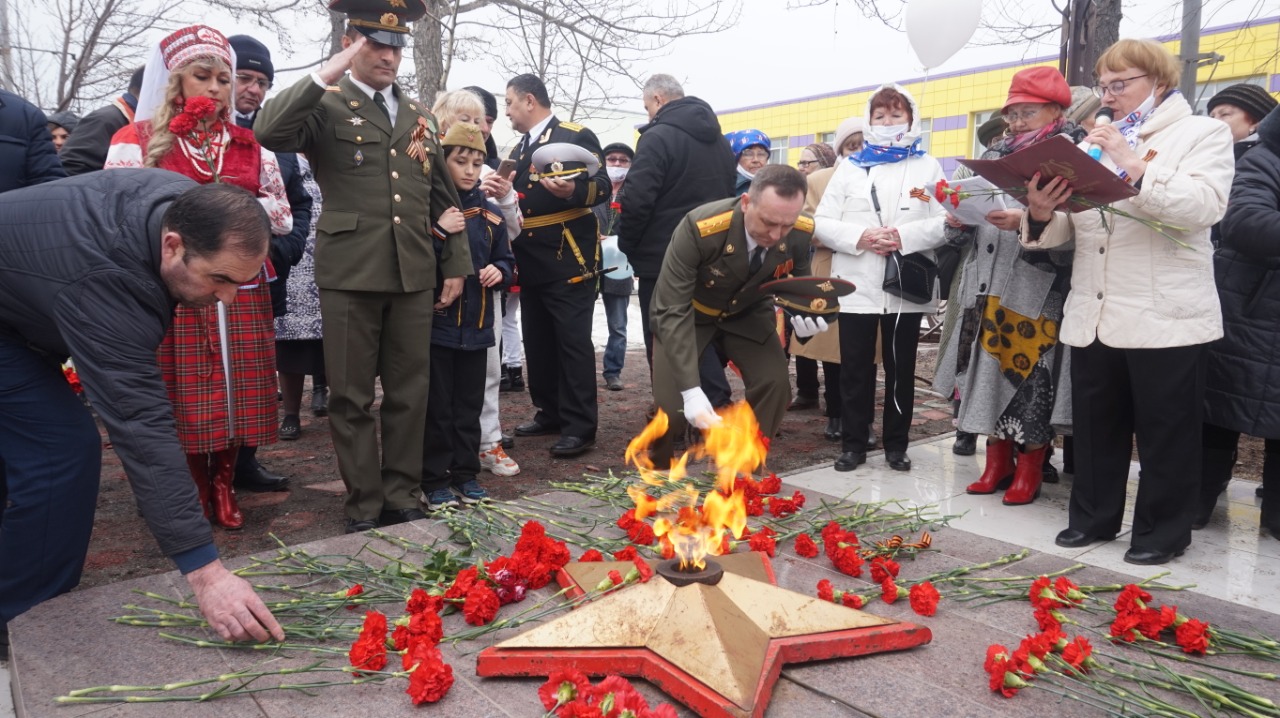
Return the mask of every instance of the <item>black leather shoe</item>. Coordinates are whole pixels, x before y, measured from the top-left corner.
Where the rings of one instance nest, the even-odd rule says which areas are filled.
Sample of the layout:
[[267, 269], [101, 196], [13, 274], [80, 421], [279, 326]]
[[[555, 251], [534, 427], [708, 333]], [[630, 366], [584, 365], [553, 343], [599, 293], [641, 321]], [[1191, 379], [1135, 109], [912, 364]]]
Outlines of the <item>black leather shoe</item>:
[[886, 459], [890, 468], [897, 471], [907, 471], [911, 469], [912, 464], [905, 451], [886, 451]]
[[329, 389], [325, 384], [317, 387], [313, 387], [311, 408], [313, 416], [320, 417], [324, 417], [328, 415], [328, 405]]
[[282, 421], [278, 432], [280, 440], [285, 441], [293, 441], [298, 439], [301, 433], [300, 420], [297, 415], [286, 415]]
[[237, 471], [233, 481], [235, 488], [253, 492], [268, 492], [287, 491], [289, 481], [287, 477], [270, 472], [258, 464], [254, 469], [247, 471]]
[[957, 431], [953, 445], [952, 451], [954, 455], [965, 456], [973, 456], [976, 451], [976, 434], [965, 432]]
[[1185, 549], [1172, 552], [1164, 552], [1136, 547], [1131, 547], [1125, 554], [1123, 559], [1126, 563], [1138, 565], [1157, 565], [1164, 564], [1179, 556], [1183, 555]]
[[844, 452], [836, 461], [834, 465], [834, 469], [839, 472], [844, 472], [853, 471], [858, 466], [865, 463], [867, 455], [863, 452]]
[[515, 436], [522, 436], [527, 437], [549, 435], [559, 433], [559, 427], [543, 424], [534, 419], [528, 423], [517, 426], [514, 431]]
[[421, 510], [416, 508], [408, 508], [404, 509], [391, 509], [383, 510], [379, 517], [379, 524], [382, 526], [389, 526], [417, 520], [426, 519], [427, 515]]
[[560, 457], [571, 457], [579, 455], [583, 453], [594, 446], [595, 442], [595, 437], [586, 438], [570, 436], [562, 436], [550, 449], [551, 456]]
[[866, 445], [868, 450], [874, 450], [878, 448], [879, 444], [879, 438], [875, 433], [873, 424], [869, 423], [868, 426], [868, 437]]
[[1099, 536], [1090, 535], [1075, 529], [1068, 528], [1060, 532], [1055, 539], [1055, 542], [1058, 546], [1070, 548], [1077, 548], [1086, 546], [1099, 541], [1107, 541], [1114, 540], [1115, 535]]
[[828, 419], [827, 427], [824, 432], [824, 437], [829, 441], [835, 442], [841, 440], [842, 436], [842, 419], [839, 417], [832, 417]]
[[356, 533], [378, 528], [378, 523], [373, 520], [362, 520], [348, 519], [345, 528], [345, 533], [348, 534]]
[[503, 434], [500, 439], [500, 443], [503, 449], [509, 449], [513, 448], [515, 444], [514, 440], [514, 436], [509, 434]]
[[818, 398], [815, 396], [797, 395], [792, 401], [789, 406], [787, 411], [796, 411], [812, 409], [818, 407]]

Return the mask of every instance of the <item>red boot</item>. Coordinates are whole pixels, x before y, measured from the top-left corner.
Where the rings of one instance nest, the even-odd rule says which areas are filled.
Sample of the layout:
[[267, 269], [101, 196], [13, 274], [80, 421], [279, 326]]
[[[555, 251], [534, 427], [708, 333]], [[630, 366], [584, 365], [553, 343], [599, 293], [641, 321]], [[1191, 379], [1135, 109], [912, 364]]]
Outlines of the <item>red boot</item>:
[[1018, 460], [1013, 483], [1006, 492], [1003, 501], [1004, 505], [1022, 505], [1032, 503], [1040, 494], [1040, 490], [1043, 478], [1043, 462], [1047, 444], [1029, 452], [1019, 452]]
[[210, 506], [210, 493], [211, 487], [209, 454], [187, 454], [186, 459], [198, 491], [199, 499], [206, 519], [210, 518], [211, 513]]
[[212, 499], [211, 503], [214, 523], [222, 527], [233, 531], [243, 527], [243, 518], [236, 499], [233, 484], [238, 448], [230, 448], [213, 453]]
[[984, 470], [978, 480], [967, 487], [966, 492], [970, 494], [991, 494], [1000, 489], [1008, 486], [1013, 477], [1015, 469], [1013, 459], [1013, 441], [1009, 439], [993, 441], [989, 438], [986, 445], [986, 462]]

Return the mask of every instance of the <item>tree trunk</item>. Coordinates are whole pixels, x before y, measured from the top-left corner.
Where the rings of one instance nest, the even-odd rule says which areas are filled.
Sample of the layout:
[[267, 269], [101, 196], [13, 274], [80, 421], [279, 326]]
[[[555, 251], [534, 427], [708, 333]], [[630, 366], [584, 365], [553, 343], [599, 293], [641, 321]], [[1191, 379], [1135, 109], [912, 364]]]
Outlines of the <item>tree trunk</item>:
[[450, 17], [452, 10], [452, 3], [447, 0], [427, 0], [428, 15], [413, 25], [412, 34], [414, 68], [417, 86], [414, 88], [420, 100], [429, 106], [433, 103], [438, 92], [446, 88], [447, 77], [444, 53], [445, 45], [445, 29], [441, 23], [432, 19], [433, 16], [443, 21]]
[[1071, 31], [1069, 44], [1067, 80], [1070, 85], [1090, 86], [1094, 84], [1094, 70], [1097, 60], [1106, 49], [1119, 40], [1119, 28], [1121, 17], [1121, 0], [1075, 0], [1071, 7]]
[[346, 23], [346, 14], [330, 11], [328, 11], [331, 29], [330, 42], [330, 56], [340, 53], [343, 49], [341, 41], [345, 31]]

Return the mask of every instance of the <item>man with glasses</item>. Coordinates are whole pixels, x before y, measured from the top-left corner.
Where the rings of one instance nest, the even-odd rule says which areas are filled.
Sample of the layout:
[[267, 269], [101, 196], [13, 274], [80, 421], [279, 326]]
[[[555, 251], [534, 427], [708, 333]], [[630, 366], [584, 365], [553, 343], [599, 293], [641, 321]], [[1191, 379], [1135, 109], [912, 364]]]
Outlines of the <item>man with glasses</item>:
[[[287, 235], [272, 237], [269, 255], [278, 279], [269, 285], [272, 302], [273, 316], [278, 317], [286, 312], [286, 286], [290, 268], [301, 260], [310, 229], [313, 199], [304, 186], [296, 154], [290, 153], [276, 153], [293, 217], [293, 230]], [[262, 43], [247, 35], [236, 35], [228, 38], [236, 58], [234, 119], [239, 126], [250, 129], [273, 81], [274, 70], [269, 51]], [[234, 483], [238, 489], [260, 492], [284, 491], [288, 489], [288, 478], [267, 470], [256, 459], [257, 447], [243, 446], [239, 450]]]

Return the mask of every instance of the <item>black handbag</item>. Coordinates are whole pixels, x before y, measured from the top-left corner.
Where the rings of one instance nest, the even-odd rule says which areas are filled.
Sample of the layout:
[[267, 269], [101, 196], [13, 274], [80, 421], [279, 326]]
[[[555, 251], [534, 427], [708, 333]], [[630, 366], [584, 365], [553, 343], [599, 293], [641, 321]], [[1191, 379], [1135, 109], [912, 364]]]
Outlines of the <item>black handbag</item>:
[[[938, 278], [938, 267], [932, 260], [919, 253], [905, 255], [898, 251], [886, 257], [885, 273], [882, 288], [884, 292], [917, 304], [926, 304], [932, 301], [934, 296], [934, 287]], [[881, 210], [874, 184], [871, 189], [871, 197], [878, 219]]]

